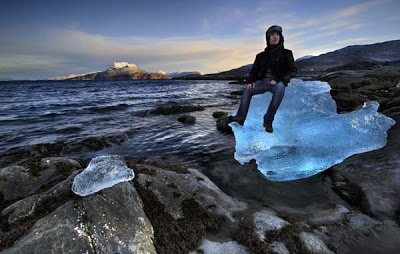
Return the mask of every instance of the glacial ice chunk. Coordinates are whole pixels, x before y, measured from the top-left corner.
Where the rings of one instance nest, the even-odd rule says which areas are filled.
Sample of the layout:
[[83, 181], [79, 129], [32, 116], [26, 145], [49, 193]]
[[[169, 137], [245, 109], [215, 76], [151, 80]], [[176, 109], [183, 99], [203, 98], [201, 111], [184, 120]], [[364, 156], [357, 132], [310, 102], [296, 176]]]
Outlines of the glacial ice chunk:
[[92, 159], [86, 169], [79, 174], [75, 176], [72, 187], [72, 191], [76, 194], [82, 196], [86, 196], [97, 192], [105, 188], [111, 187], [118, 183], [132, 180], [134, 177], [134, 173], [132, 169], [128, 168], [122, 156], [116, 155], [102, 155], [104, 156], [99, 156]]
[[[217, 242], [209, 240], [205, 238], [203, 238], [201, 245], [197, 248], [202, 250], [204, 254], [217, 254], [221, 253], [240, 254], [247, 254], [249, 253], [247, 247], [243, 246], [244, 245], [239, 244], [235, 241], [221, 242]], [[200, 252], [194, 251], [188, 253], [191, 254], [195, 254]]]
[[[243, 165], [255, 159], [259, 171], [268, 179], [274, 181], [287, 181], [305, 178], [317, 174], [342, 161], [352, 155], [378, 149], [386, 145], [387, 130], [396, 123], [393, 119], [377, 112], [380, 103], [369, 100], [352, 112], [338, 114], [336, 103], [330, 95], [330, 87], [328, 83], [319, 81], [303, 81], [299, 79], [292, 79], [290, 85], [286, 88], [284, 97], [276, 114], [273, 124], [274, 132], [270, 133], [266, 132], [263, 126], [263, 117], [267, 110], [273, 93], [268, 93], [253, 95], [246, 120], [243, 127], [236, 122], [229, 123], [235, 135], [236, 143], [234, 158]], [[238, 109], [237, 107], [231, 115], [236, 115]]]

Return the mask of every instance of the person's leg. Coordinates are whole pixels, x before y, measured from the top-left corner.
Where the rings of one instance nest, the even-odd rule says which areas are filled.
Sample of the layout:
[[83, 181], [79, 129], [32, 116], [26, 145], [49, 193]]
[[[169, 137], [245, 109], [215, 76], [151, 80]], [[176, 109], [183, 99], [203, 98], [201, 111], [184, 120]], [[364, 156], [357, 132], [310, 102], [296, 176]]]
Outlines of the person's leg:
[[264, 116], [264, 123], [267, 123], [272, 124], [273, 120], [274, 122], [274, 117], [283, 99], [286, 86], [282, 83], [284, 82], [279, 82], [275, 85], [269, 85], [273, 87], [272, 90], [273, 95], [267, 112]]
[[239, 108], [237, 114], [236, 114], [240, 119], [245, 120], [247, 115], [251, 100], [252, 96], [256, 94], [262, 94], [266, 92], [270, 89], [267, 84], [267, 82], [271, 82], [270, 81], [266, 79], [261, 79], [263, 80], [256, 80], [254, 88], [250, 89], [245, 88], [242, 94]]

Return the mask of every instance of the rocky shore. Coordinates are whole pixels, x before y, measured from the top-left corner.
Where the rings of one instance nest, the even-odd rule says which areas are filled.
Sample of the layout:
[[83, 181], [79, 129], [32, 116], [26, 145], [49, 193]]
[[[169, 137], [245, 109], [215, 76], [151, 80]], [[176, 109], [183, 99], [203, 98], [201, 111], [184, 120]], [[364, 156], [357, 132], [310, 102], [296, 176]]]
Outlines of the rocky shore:
[[[42, 144], [16, 149], [0, 156], [0, 250], [4, 253], [49, 253], [53, 252], [82, 253], [205, 253], [210, 249], [240, 253], [393, 253], [400, 252], [400, 200], [400, 159], [398, 155], [400, 151], [400, 66], [392, 65], [363, 70], [338, 70], [308, 78], [328, 82], [332, 89], [331, 94], [338, 107], [338, 113], [352, 111], [369, 99], [381, 103], [378, 111], [394, 119], [397, 123], [388, 132], [387, 145], [380, 149], [352, 156], [325, 171], [310, 178], [284, 183], [268, 182], [272, 195], [282, 195], [281, 204], [248, 202], [243, 194], [227, 193], [223, 191], [228, 180], [212, 181], [212, 173], [208, 176], [196, 169], [170, 160], [165, 155], [154, 161], [145, 157], [126, 161], [127, 166], [135, 171], [135, 178], [85, 197], [76, 196], [71, 190], [73, 178], [88, 166], [90, 159], [73, 159], [72, 156], [87, 151], [97, 151], [112, 145], [117, 145], [129, 139], [131, 133], [118, 133], [104, 137], [93, 137], [49, 144]], [[324, 206], [309, 206], [306, 210], [294, 205], [293, 199], [306, 193], [298, 187], [300, 183], [312, 186], [313, 191], [306, 194], [326, 197]], [[203, 110], [202, 106], [170, 104], [161, 106], [142, 115], [149, 118], [153, 114], [175, 114]], [[227, 112], [214, 112], [218, 131], [229, 132]], [[234, 161], [222, 165], [231, 168], [232, 174], [239, 182], [244, 167]], [[240, 98], [241, 89], [228, 96], [234, 99]], [[244, 172], [257, 176], [256, 170]], [[254, 169], [255, 164], [247, 166]], [[191, 124], [196, 121], [190, 118]]]

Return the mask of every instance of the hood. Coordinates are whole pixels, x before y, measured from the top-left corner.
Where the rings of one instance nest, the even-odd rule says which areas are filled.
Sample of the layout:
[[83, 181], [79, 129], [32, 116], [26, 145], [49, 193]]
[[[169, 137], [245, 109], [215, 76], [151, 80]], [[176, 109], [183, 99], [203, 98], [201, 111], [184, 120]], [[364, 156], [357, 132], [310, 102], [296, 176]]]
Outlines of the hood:
[[[284, 48], [284, 37], [282, 34], [282, 29], [278, 26], [274, 25], [269, 28], [266, 33], [266, 40], [267, 46], [265, 49], [265, 51], [274, 52]], [[275, 31], [278, 32], [280, 36], [280, 39], [278, 45], [271, 45], [269, 41], [270, 34]], [[279, 29], [275, 28], [277, 27], [281, 29]]]

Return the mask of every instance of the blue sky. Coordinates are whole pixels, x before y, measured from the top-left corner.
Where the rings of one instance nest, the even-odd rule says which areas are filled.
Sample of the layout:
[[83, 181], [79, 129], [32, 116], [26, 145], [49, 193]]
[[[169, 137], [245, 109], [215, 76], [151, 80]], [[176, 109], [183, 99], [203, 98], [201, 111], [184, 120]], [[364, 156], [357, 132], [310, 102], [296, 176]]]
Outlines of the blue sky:
[[400, 39], [400, 0], [358, 1], [277, 1], [217, 1], [82, 1], [0, 1], [0, 78], [27, 79], [44, 79], [50, 77], [104, 70], [116, 62], [122, 61], [136, 64], [140, 68], [150, 72], [199, 71], [203, 73], [211, 73], [239, 67], [253, 62], [256, 54], [265, 48], [265, 32], [268, 27], [276, 24], [282, 26], [285, 39], [285, 47], [293, 51], [295, 59], [307, 55], [317, 55], [352, 45], [368, 44]]

